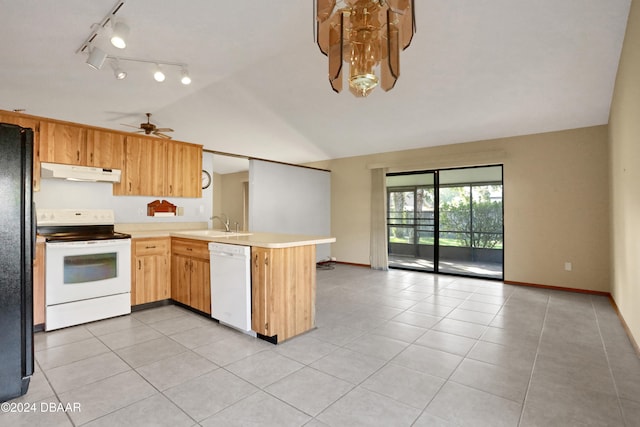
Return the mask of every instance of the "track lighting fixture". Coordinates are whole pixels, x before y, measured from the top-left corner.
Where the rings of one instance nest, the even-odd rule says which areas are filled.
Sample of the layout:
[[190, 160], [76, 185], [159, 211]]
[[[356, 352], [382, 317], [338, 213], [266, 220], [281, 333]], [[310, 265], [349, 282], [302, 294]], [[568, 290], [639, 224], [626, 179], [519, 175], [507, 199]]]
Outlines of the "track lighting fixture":
[[111, 63], [111, 65], [113, 69], [115, 78], [119, 80], [123, 80], [127, 77], [127, 73], [122, 69], [120, 67], [119, 62], [117, 58], [115, 58]]
[[156, 64], [156, 69], [153, 75], [154, 79], [158, 82], [164, 82], [165, 78], [166, 78], [165, 75], [161, 69], [159, 64]]
[[110, 60], [114, 75], [117, 79], [121, 80], [126, 78], [128, 74], [121, 66], [121, 62], [132, 62], [150, 64], [154, 64], [153, 75], [154, 79], [158, 82], [162, 82], [166, 80], [165, 68], [170, 67], [180, 67], [181, 71], [181, 82], [183, 85], [187, 85], [191, 83], [191, 79], [188, 73], [188, 65], [183, 63], [179, 63], [155, 60], [149, 60], [125, 57], [107, 55], [106, 58]]
[[106, 28], [110, 25], [113, 31], [112, 34], [121, 34], [121, 37], [126, 37], [128, 32], [128, 27], [123, 22], [124, 26], [119, 26], [120, 30], [116, 31], [117, 23], [116, 15], [125, 4], [125, 0], [118, 0], [108, 14], [99, 22], [91, 25], [91, 31], [86, 39], [76, 51], [76, 53], [87, 53], [91, 49], [92, 45], [100, 35], [104, 33]]
[[184, 85], [188, 85], [191, 83], [191, 79], [189, 75], [188, 70], [184, 67], [183, 66], [181, 73], [181, 83]]
[[126, 46], [126, 38], [129, 33], [129, 27], [124, 22], [120, 21], [116, 21], [112, 19], [111, 21], [113, 26], [111, 38], [110, 40], [112, 45], [120, 49], [124, 49]]
[[86, 62], [89, 66], [97, 70], [101, 69], [107, 57], [107, 53], [103, 50], [95, 46], [90, 48], [90, 52]]
[[[101, 69], [106, 59], [110, 59], [114, 75], [116, 79], [121, 80], [127, 78], [127, 72], [120, 67], [120, 62], [124, 61], [153, 64], [155, 65], [154, 78], [157, 82], [163, 82], [166, 78], [165, 74], [161, 67], [175, 66], [181, 68], [181, 84], [186, 85], [191, 84], [191, 79], [188, 72], [188, 66], [184, 63], [142, 59], [108, 55], [106, 51], [96, 46], [100, 42], [100, 38], [105, 36], [107, 26], [111, 27], [110, 41], [116, 48], [123, 49], [126, 47], [126, 38], [130, 30], [128, 25], [122, 19], [116, 19], [116, 15], [125, 4], [125, 0], [117, 0], [110, 12], [98, 23], [94, 23], [91, 27], [91, 31], [88, 36], [76, 52], [88, 55], [86, 62], [88, 65], [97, 70]], [[106, 42], [100, 46], [106, 45]]]

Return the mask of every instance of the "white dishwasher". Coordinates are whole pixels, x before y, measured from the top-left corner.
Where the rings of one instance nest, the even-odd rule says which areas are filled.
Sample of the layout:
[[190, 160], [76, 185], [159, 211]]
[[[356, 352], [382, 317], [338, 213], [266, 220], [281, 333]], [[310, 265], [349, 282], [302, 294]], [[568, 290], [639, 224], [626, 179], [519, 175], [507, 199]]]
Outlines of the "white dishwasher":
[[234, 245], [211, 242], [208, 246], [210, 252], [211, 316], [223, 324], [230, 326], [243, 332], [255, 336], [255, 332], [251, 331], [251, 284], [250, 267], [251, 255], [249, 246]]

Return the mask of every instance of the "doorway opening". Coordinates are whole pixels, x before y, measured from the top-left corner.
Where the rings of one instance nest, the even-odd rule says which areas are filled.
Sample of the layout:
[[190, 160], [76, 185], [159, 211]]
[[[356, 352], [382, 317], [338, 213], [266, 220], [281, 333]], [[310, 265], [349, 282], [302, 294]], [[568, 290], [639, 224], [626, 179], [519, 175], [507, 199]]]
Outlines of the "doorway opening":
[[389, 267], [495, 279], [503, 279], [503, 257], [504, 239], [503, 214], [503, 174], [501, 165], [388, 174], [386, 179], [387, 191], [387, 222]]

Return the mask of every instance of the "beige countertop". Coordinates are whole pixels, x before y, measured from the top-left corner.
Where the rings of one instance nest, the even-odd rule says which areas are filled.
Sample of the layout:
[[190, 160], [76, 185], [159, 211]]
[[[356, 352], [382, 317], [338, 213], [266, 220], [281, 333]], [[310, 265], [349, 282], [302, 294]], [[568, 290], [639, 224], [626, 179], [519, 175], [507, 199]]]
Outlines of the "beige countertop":
[[[255, 232], [241, 232], [237, 234], [232, 232], [227, 235], [222, 230], [218, 230], [221, 235], [204, 235], [208, 231], [202, 230], [141, 230], [139, 231], [130, 229], [125, 231], [134, 238], [175, 237], [214, 242], [250, 246], [269, 248], [281, 248], [331, 243], [336, 241], [335, 237], [290, 234]], [[202, 231], [202, 234], [197, 234]]]

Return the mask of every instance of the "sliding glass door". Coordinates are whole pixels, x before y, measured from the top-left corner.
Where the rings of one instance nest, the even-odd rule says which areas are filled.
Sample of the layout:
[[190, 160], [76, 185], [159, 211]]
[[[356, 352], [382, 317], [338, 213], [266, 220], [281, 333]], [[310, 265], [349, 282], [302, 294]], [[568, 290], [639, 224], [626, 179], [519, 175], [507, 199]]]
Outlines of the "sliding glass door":
[[390, 174], [387, 178], [388, 209], [389, 267], [502, 279], [503, 275], [503, 219], [502, 166], [483, 167], [441, 170], [404, 174]]
[[387, 176], [388, 198], [388, 216], [387, 221], [389, 241], [389, 261], [391, 266], [429, 271], [434, 271], [435, 209], [435, 173], [419, 173]]

